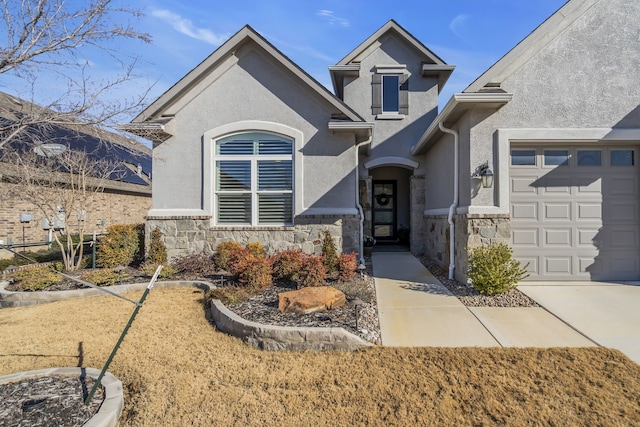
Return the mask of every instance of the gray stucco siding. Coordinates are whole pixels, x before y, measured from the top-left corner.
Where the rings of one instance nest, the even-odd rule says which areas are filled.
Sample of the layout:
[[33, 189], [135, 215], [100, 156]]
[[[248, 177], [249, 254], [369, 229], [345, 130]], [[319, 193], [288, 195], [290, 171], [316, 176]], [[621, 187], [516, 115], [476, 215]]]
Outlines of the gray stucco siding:
[[201, 208], [210, 213], [211, 207], [203, 199], [203, 192], [207, 191], [207, 183], [212, 179], [204, 163], [212, 160], [203, 158], [207, 144], [213, 144], [213, 139], [204, 136], [215, 129], [234, 123], [249, 121], [281, 124], [299, 132], [302, 136], [296, 147], [303, 155], [296, 158], [295, 168], [299, 171], [304, 187], [294, 188], [296, 198], [304, 196], [303, 206], [313, 206], [320, 203], [325, 207], [354, 208], [354, 136], [334, 134], [327, 128], [333, 109], [328, 103], [291, 76], [266, 55], [254, 48], [245, 47], [236, 53], [238, 62], [229, 60], [226, 71], [215, 79], [203, 80], [202, 84], [192, 89], [193, 95], [175, 111], [176, 136], [155, 148], [154, 155], [158, 160], [153, 181], [162, 183], [154, 187], [154, 208]]

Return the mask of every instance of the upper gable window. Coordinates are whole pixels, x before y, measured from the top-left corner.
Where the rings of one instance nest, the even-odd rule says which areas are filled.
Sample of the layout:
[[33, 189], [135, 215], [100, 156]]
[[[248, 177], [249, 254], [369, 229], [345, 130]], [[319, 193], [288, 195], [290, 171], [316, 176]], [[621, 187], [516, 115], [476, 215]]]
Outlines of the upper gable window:
[[399, 103], [400, 83], [399, 85], [400, 75], [382, 75], [382, 113], [399, 113]]
[[376, 66], [375, 72], [372, 76], [372, 113], [378, 119], [401, 119], [408, 114], [408, 81], [409, 76], [404, 65], [391, 65], [385, 66]]

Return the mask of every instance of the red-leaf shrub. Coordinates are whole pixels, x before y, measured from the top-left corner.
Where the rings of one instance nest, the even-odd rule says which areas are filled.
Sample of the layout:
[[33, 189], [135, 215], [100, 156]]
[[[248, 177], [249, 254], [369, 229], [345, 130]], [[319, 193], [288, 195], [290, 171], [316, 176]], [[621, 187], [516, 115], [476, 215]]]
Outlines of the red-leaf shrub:
[[304, 261], [304, 253], [298, 249], [289, 249], [277, 252], [271, 257], [272, 269], [275, 280], [286, 280], [296, 282], [299, 277], [299, 273]]
[[352, 281], [355, 275], [357, 267], [357, 260], [356, 253], [341, 253], [337, 259], [338, 281], [343, 282], [348, 282]]
[[298, 284], [301, 287], [324, 286], [327, 273], [327, 269], [324, 263], [324, 257], [316, 255], [307, 255], [304, 259], [299, 275]]
[[251, 242], [246, 244], [246, 249], [252, 254], [257, 257], [263, 257], [267, 254], [266, 253], [263, 247], [260, 242]]
[[226, 241], [228, 242], [223, 242], [218, 245], [216, 254], [214, 255], [214, 259], [217, 266], [221, 269], [229, 271], [229, 263], [231, 259], [231, 253], [235, 250], [242, 249], [242, 245], [240, 243], [233, 241]]
[[255, 257], [252, 253], [245, 260], [244, 269], [238, 273], [238, 278], [239, 282], [249, 287], [256, 288], [265, 288], [271, 285], [273, 281], [271, 270], [271, 265], [265, 257]]

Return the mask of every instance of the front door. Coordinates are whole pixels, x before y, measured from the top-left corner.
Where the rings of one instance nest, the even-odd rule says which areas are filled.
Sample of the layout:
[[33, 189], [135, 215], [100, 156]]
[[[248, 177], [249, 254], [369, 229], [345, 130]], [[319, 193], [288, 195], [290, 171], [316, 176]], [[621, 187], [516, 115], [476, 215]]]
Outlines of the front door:
[[396, 195], [397, 187], [397, 180], [373, 180], [373, 187], [372, 232], [374, 238], [380, 242], [397, 240], [397, 199]]

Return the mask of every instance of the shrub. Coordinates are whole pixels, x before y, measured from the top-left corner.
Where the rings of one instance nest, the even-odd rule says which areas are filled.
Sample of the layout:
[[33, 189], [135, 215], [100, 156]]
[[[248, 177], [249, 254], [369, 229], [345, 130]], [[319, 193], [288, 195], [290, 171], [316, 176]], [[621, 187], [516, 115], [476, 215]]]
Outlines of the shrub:
[[98, 286], [109, 286], [121, 283], [122, 281], [131, 278], [127, 273], [121, 271], [117, 271], [111, 267], [106, 269], [98, 269], [87, 271], [82, 274], [81, 279]]
[[162, 232], [156, 227], [151, 233], [150, 239], [149, 250], [145, 262], [154, 264], [158, 265], [167, 263], [167, 252], [166, 247], [162, 239]]
[[302, 266], [299, 274], [298, 285], [301, 287], [324, 286], [327, 273], [327, 269], [324, 263], [324, 256], [312, 255], [308, 255], [304, 257]]
[[503, 243], [498, 243], [472, 249], [469, 253], [469, 265], [467, 274], [473, 286], [481, 293], [487, 295], [492, 295], [507, 292], [515, 287], [519, 281], [527, 277], [526, 266], [523, 269], [520, 262], [512, 258], [512, 249]]
[[107, 234], [100, 243], [97, 253], [97, 264], [101, 267], [114, 267], [119, 265], [128, 266], [139, 260], [140, 256], [142, 225], [114, 225], [107, 228]]
[[273, 275], [276, 280], [287, 280], [295, 283], [299, 277], [299, 272], [303, 264], [304, 259], [304, 255], [302, 251], [298, 249], [288, 249], [286, 250], [277, 252], [271, 257]]
[[342, 253], [337, 260], [338, 282], [347, 282], [352, 281], [355, 275], [357, 267], [357, 258], [356, 253], [347, 253], [349, 254]]
[[52, 271], [47, 267], [35, 267], [16, 272], [11, 276], [16, 282], [17, 289], [20, 291], [40, 291], [61, 281], [61, 276]]
[[235, 276], [241, 284], [251, 287], [264, 288], [270, 285], [273, 280], [271, 272], [271, 265], [263, 255], [257, 256], [246, 248], [238, 248], [231, 251], [228, 271]]
[[215, 265], [211, 257], [204, 253], [200, 252], [181, 256], [174, 258], [171, 262], [171, 266], [174, 267], [177, 273], [193, 276], [197, 276], [201, 277], [215, 274], [216, 270]]
[[218, 245], [216, 253], [214, 256], [214, 260], [216, 264], [219, 268], [224, 270], [229, 271], [229, 263], [231, 259], [231, 253], [235, 250], [242, 249], [242, 245], [240, 243], [233, 241], [226, 241], [228, 242], [223, 242]]
[[322, 254], [324, 257], [324, 264], [326, 267], [328, 273], [332, 273], [336, 271], [337, 258], [338, 258], [336, 247], [333, 238], [328, 230], [326, 230], [319, 236], [322, 240]]
[[266, 253], [261, 243], [257, 242], [251, 242], [246, 244], [246, 249], [253, 255], [257, 257], [263, 257], [267, 254]]
[[223, 304], [228, 305], [233, 305], [241, 303], [245, 301], [253, 294], [252, 290], [247, 288], [243, 286], [226, 286], [213, 289], [207, 295], [209, 299], [216, 299], [221, 300]]
[[260, 257], [255, 257], [252, 253], [245, 260], [244, 268], [238, 274], [238, 280], [243, 284], [249, 287], [254, 288], [262, 289], [266, 288], [272, 284], [273, 280], [271, 271], [271, 267], [268, 261], [264, 256]]
[[[141, 267], [142, 272], [147, 276], [150, 277], [154, 276], [156, 270], [160, 264], [150, 263], [144, 263]], [[176, 270], [171, 264], [163, 265], [163, 268], [160, 273], [158, 277], [161, 278], [170, 278], [176, 274]]]

